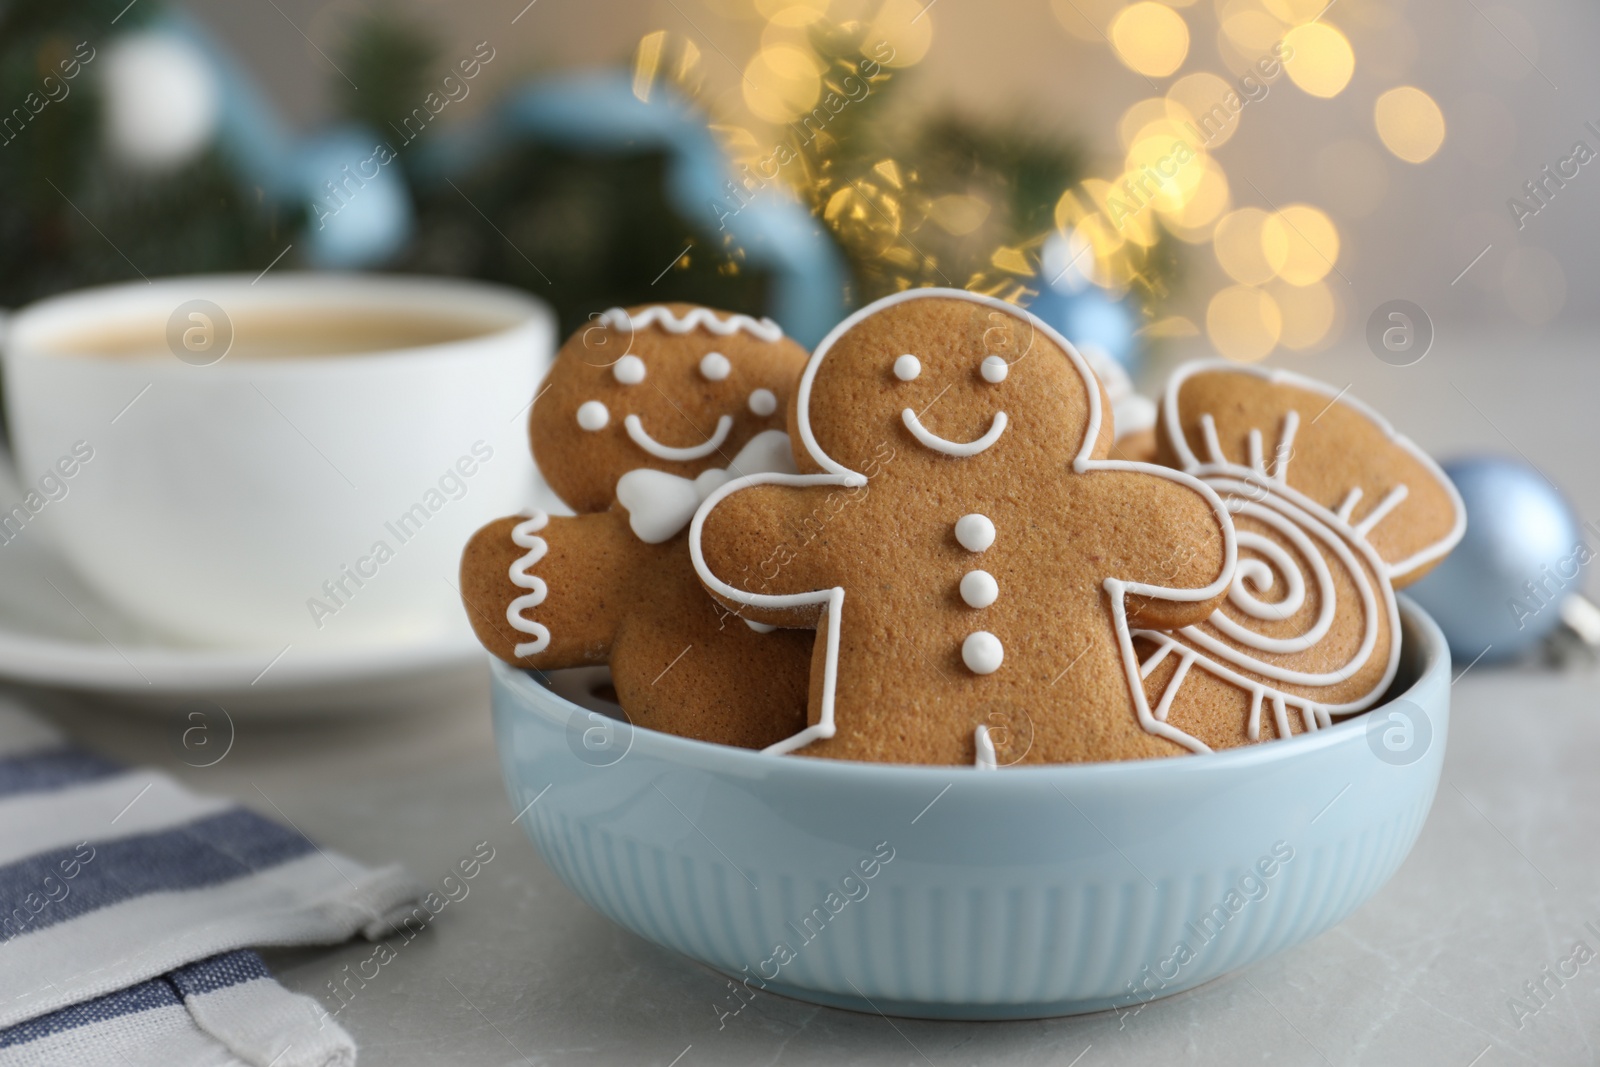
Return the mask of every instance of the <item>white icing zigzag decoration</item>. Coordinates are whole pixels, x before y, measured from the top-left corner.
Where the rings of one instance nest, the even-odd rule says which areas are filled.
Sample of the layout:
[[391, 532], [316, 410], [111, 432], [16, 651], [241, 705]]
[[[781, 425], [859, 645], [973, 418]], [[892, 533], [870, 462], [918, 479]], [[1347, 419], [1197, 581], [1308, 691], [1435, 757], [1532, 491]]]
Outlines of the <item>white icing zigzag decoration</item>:
[[759, 320], [742, 314], [731, 314], [725, 320], [709, 309], [697, 306], [680, 317], [666, 305], [653, 305], [631, 314], [620, 306], [609, 309], [599, 316], [599, 324], [620, 330], [640, 331], [656, 324], [669, 333], [686, 334], [700, 328], [718, 336], [730, 336], [741, 331], [747, 332], [761, 341], [771, 343], [783, 339], [782, 329], [772, 319], [764, 317]]
[[522, 611], [542, 604], [547, 595], [547, 584], [537, 575], [528, 574], [528, 570], [542, 559], [548, 550], [547, 541], [535, 535], [548, 524], [549, 517], [543, 510], [534, 509], [521, 513], [528, 517], [513, 528], [511, 536], [514, 544], [528, 551], [513, 563], [509, 570], [509, 580], [518, 587], [531, 591], [515, 598], [507, 607], [506, 616], [511, 626], [519, 632], [532, 635], [535, 640], [516, 644], [514, 654], [519, 657], [540, 653], [548, 647], [551, 637], [548, 627], [522, 617]]

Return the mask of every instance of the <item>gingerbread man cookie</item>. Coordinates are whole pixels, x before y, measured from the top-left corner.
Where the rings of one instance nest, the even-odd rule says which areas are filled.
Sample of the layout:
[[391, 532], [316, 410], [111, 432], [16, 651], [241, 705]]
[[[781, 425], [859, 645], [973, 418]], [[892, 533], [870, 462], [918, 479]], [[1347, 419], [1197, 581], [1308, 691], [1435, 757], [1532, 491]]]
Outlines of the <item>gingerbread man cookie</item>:
[[706, 596], [691, 567], [685, 530], [701, 499], [730, 478], [770, 470], [793, 470], [783, 414], [807, 354], [770, 320], [672, 303], [608, 311], [564, 344], [532, 407], [528, 423], [535, 460], [549, 485], [579, 515], [562, 517], [539, 512], [496, 520], [475, 534], [462, 556], [461, 591], [475, 632], [489, 651], [512, 665], [543, 670], [609, 664], [618, 701], [636, 725], [734, 745], [764, 748], [804, 726], [810, 634], [757, 632]]
[[698, 510], [689, 536], [695, 568], [710, 592], [746, 617], [769, 625], [816, 627], [808, 726], [770, 751], [875, 761], [962, 764], [1107, 760], [1179, 754], [1205, 746], [1149, 714], [1131, 645], [1130, 626], [1176, 628], [1207, 619], [1229, 588], [1236, 558], [1232, 526], [1216, 494], [1187, 473], [1108, 458], [1113, 430], [1104, 393], [1081, 355], [1032, 315], [1002, 301], [958, 290], [921, 288], [880, 300], [846, 319], [823, 341], [802, 374], [790, 423], [798, 474], [760, 474], [723, 485]]
[[1161, 458], [1202, 479], [1221, 495], [1237, 526], [1240, 563], [1226, 602], [1206, 621], [1169, 633], [1136, 634], [1148, 696], [1158, 717], [1220, 748], [1320, 729], [1336, 715], [1365, 710], [1381, 698], [1397, 673], [1401, 637], [1394, 589], [1415, 580], [1443, 558], [1464, 533], [1464, 508], [1451, 482], [1430, 458], [1347, 392], [1289, 372], [1202, 361], [1178, 368], [1164, 393], [1159, 445]]

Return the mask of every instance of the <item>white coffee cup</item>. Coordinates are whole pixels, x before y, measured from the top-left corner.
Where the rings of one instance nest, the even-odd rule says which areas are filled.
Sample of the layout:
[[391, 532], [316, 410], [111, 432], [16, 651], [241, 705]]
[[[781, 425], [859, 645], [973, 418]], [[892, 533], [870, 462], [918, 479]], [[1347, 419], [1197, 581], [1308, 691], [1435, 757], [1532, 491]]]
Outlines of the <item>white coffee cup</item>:
[[18, 538], [45, 537], [110, 604], [180, 639], [214, 646], [419, 641], [467, 629], [454, 583], [461, 548], [476, 526], [527, 505], [540, 491], [526, 443], [525, 414], [555, 347], [555, 319], [542, 302], [515, 290], [467, 281], [403, 276], [274, 273], [263, 276], [204, 276], [102, 287], [47, 299], [22, 310], [8, 322], [4, 347], [5, 403], [21, 500], [0, 500], [0, 552]]

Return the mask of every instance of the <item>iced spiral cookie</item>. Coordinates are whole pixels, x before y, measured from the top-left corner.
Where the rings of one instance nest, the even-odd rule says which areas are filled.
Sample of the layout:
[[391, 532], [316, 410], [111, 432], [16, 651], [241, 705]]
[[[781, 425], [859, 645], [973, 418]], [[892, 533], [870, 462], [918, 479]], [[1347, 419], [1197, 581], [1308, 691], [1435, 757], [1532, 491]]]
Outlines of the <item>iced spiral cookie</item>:
[[540, 512], [498, 519], [476, 533], [462, 554], [461, 591], [474, 630], [489, 651], [512, 665], [543, 670], [609, 664], [619, 702], [635, 725], [733, 745], [764, 748], [804, 726], [810, 634], [757, 632], [704, 594], [690, 563], [685, 529], [705, 495], [730, 478], [770, 470], [793, 470], [783, 414], [807, 354], [772, 322], [680, 303], [608, 310], [564, 344], [531, 409], [528, 426], [535, 460], [551, 488], [578, 516], [550, 516]]
[[1239, 565], [1226, 601], [1208, 620], [1167, 633], [1142, 632], [1137, 635], [1147, 696], [1156, 716], [1219, 749], [1326, 727], [1333, 716], [1364, 710], [1383, 696], [1397, 670], [1401, 637], [1394, 589], [1420, 577], [1449, 551], [1464, 532], [1464, 511], [1454, 488], [1434, 462], [1377, 415], [1345, 392], [1293, 373], [1203, 361], [1180, 367], [1168, 382], [1162, 401], [1159, 448], [1162, 459], [1202, 479], [1222, 496], [1237, 526]]
[[823, 341], [802, 374], [790, 423], [798, 474], [759, 474], [723, 485], [698, 510], [689, 536], [697, 573], [716, 598], [760, 624], [816, 627], [807, 727], [771, 750], [870, 761], [993, 765], [1174, 755], [1205, 746], [1147, 713], [1129, 627], [1181, 627], [1207, 619], [1230, 587], [1235, 557], [1232, 527], [1216, 493], [1186, 473], [1146, 464], [1108, 460], [1113, 435], [1106, 398], [1084, 359], [1035, 317], [1003, 301], [956, 290], [919, 288], [881, 300], [847, 318]]

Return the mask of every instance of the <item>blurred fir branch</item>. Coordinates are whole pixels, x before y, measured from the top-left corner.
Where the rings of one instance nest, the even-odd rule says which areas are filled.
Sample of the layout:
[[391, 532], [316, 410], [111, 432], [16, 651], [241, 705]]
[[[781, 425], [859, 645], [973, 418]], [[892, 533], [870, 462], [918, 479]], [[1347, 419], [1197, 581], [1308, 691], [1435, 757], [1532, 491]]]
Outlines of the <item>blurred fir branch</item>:
[[[87, 284], [200, 271], [259, 271], [294, 239], [307, 218], [304, 210], [279, 208], [234, 173], [214, 148], [174, 172], [150, 173], [131, 169], [108, 154], [103, 137], [97, 61], [121, 33], [146, 26], [161, 13], [159, 0], [56, 0], [50, 3], [0, 0], [0, 306]], [[1035, 279], [1040, 246], [1054, 230], [1056, 199], [1084, 175], [1080, 146], [1021, 120], [998, 123], [899, 106], [913, 75], [886, 66], [857, 24], [820, 24], [812, 40], [827, 72], [817, 109], [786, 127], [782, 179], [825, 225], [850, 265], [854, 304], [915, 284], [964, 286], [1026, 301]], [[513, 138], [471, 171], [451, 177], [457, 187], [412, 183], [416, 214], [413, 240], [386, 269], [471, 276], [521, 286], [552, 301], [569, 329], [596, 307], [619, 302], [685, 298], [748, 313], [764, 311], [767, 278], [718, 241], [704, 218], [679, 217], [664, 192], [665, 157], [658, 153], [594, 155]], [[391, 7], [377, 7], [350, 22], [337, 61], [361, 89], [340, 78], [330, 80], [341, 117], [368, 125], [385, 138], [436, 84], [441, 54], [429, 26]], [[1173, 243], [1164, 239], [1141, 260], [1138, 297], [1148, 305], [1159, 300], [1176, 271]], [[692, 95], [698, 82], [693, 49], [659, 41], [658, 70], [671, 73], [675, 90]], [[82, 42], [95, 52], [63, 96], [45, 103], [44, 81]], [[742, 161], [756, 149], [749, 132], [744, 141], [728, 147]], [[278, 267], [290, 269], [302, 258], [298, 247]], [[412, 174], [403, 150], [398, 164]]]
[[[913, 286], [947, 285], [994, 294], [1026, 304], [1037, 293], [1039, 258], [1044, 243], [1057, 229], [1056, 208], [1061, 196], [1085, 177], [1085, 153], [1074, 139], [1046, 133], [1024, 119], [978, 120], [948, 109], [921, 115], [899, 105], [912, 75], [880, 64], [889, 61], [857, 25], [827, 25], [812, 35], [812, 46], [824, 65], [821, 105], [788, 127], [788, 144], [799, 160], [801, 179], [794, 183], [807, 205], [828, 227], [852, 267], [855, 305]], [[1164, 296], [1177, 269], [1172, 242], [1164, 237], [1141, 257], [1139, 302], [1150, 306]]]
[[567, 332], [582, 326], [591, 312], [614, 305], [683, 300], [759, 315], [766, 309], [765, 273], [749, 271], [675, 213], [663, 194], [667, 161], [659, 152], [597, 157], [524, 141], [507, 148], [483, 166], [454, 179], [456, 185], [418, 190], [416, 237], [394, 268], [427, 273], [458, 274], [519, 286], [554, 304]]
[[[554, 305], [565, 331], [579, 328], [591, 312], [613, 305], [672, 300], [694, 301], [757, 315], [765, 310], [765, 276], [745, 269], [702, 230], [677, 214], [665, 195], [666, 156], [657, 152], [596, 155], [570, 151], [524, 137], [508, 139], [469, 172], [452, 174], [451, 183], [413, 181], [415, 226], [412, 241], [386, 269], [473, 277], [525, 288]], [[397, 10], [379, 8], [349, 24], [339, 63], [362, 88], [356, 93], [341, 78], [333, 82], [348, 118], [365, 122], [396, 147], [401, 143], [394, 126], [439, 85], [441, 56], [425, 26]], [[403, 149], [396, 158], [404, 166], [409, 154]]]
[[[126, 0], [56, 0], [0, 4], [0, 306], [16, 306], [52, 293], [84, 285], [200, 271], [258, 270], [284, 247], [300, 218], [283, 218], [264, 205], [257, 191], [243, 187], [213, 151], [175, 171], [153, 174], [130, 170], [109, 155], [103, 142], [100, 86], [104, 53], [119, 36], [143, 28], [161, 12], [154, 0], [128, 7]], [[75, 77], [62, 77], [75, 59], [79, 65]]]
[[937, 115], [915, 130], [905, 154], [916, 162], [929, 195], [966, 193], [988, 197], [1005, 216], [1007, 233], [1016, 239], [1054, 229], [1054, 207], [1062, 192], [1084, 176], [1083, 155], [1075, 142], [1044, 137], [1030, 132], [1028, 125], [1018, 122], [1006, 124], [979, 123], [953, 114]]
[[437, 84], [434, 74], [442, 52], [424, 23], [413, 16], [387, 8], [378, 8], [362, 13], [345, 27], [345, 44], [340, 53], [339, 66], [348, 76], [331, 82], [337, 103], [344, 117], [366, 124], [386, 138], [394, 134], [394, 124], [412, 111]]

